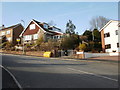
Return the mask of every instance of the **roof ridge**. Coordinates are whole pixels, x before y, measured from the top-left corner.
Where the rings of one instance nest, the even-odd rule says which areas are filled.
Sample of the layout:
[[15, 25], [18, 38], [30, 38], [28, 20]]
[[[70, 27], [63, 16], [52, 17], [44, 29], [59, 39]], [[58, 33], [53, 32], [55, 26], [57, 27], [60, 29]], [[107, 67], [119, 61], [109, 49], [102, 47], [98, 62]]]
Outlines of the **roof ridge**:
[[7, 27], [5, 27], [1, 29], [0, 30], [8, 29], [9, 28], [13, 28], [17, 26], [17, 25], [21, 25], [21, 23], [17, 23], [19, 24], [12, 25]]

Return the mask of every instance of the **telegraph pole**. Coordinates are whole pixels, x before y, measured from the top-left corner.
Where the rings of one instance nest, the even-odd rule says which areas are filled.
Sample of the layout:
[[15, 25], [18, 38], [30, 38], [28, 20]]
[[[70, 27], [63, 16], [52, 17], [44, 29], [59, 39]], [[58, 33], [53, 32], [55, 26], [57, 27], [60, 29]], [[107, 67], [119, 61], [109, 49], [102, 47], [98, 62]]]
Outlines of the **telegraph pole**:
[[[22, 34], [22, 38], [23, 46], [23, 56], [25, 53], [24, 42], [24, 38]], [[25, 26], [25, 21], [24, 20], [20, 20], [23, 22], [24, 28]]]
[[94, 29], [92, 32], [92, 38], [94, 42]]

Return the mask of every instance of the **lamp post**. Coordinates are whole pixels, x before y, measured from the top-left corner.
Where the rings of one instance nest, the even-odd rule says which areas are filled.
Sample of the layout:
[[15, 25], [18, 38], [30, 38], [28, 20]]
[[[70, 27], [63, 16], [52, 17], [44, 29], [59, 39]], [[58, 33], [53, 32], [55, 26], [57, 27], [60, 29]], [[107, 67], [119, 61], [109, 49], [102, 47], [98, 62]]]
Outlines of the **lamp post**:
[[[24, 37], [22, 36], [23, 48], [23, 56], [25, 53], [24, 42]], [[20, 20], [23, 22], [24, 27], [25, 27], [25, 23], [24, 20]]]

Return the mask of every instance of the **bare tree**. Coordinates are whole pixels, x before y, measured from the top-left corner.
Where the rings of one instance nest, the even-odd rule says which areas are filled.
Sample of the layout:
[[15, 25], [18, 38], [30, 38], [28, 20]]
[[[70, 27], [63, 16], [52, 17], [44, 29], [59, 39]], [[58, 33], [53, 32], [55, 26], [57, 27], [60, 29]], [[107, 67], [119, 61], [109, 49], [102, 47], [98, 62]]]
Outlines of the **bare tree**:
[[97, 29], [99, 30], [100, 29], [110, 20], [102, 16], [97, 16], [99, 17], [93, 17], [90, 22], [91, 28], [92, 30]]

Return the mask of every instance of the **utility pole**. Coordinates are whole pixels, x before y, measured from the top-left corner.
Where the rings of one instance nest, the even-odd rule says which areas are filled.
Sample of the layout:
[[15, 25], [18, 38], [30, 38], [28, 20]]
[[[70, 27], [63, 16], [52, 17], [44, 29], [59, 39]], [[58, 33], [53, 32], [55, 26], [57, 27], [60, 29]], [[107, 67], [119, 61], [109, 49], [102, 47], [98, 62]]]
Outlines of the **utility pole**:
[[92, 37], [94, 42], [94, 29], [92, 32]]
[[[93, 39], [93, 43], [94, 41], [94, 29], [92, 32]], [[93, 49], [94, 47], [94, 43], [93, 44]]]
[[[24, 37], [22, 36], [23, 48], [23, 56], [25, 53], [24, 42]], [[23, 22], [24, 28], [25, 26], [25, 21], [24, 20], [20, 20]]]

